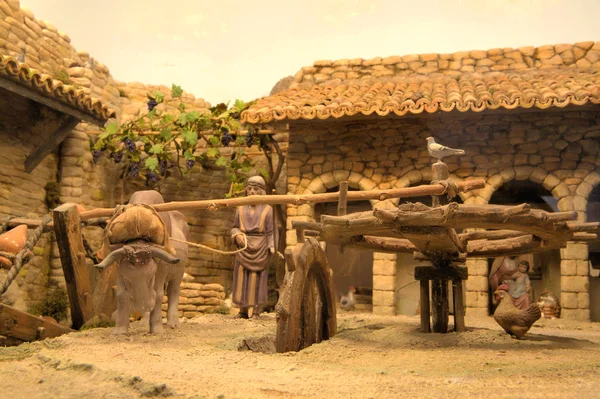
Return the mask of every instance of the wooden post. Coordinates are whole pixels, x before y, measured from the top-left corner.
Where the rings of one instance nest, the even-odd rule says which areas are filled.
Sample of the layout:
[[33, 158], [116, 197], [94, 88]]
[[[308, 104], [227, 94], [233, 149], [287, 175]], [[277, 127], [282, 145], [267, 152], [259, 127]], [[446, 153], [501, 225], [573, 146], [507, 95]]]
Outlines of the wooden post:
[[60, 254], [62, 266], [67, 286], [67, 291], [71, 309], [72, 328], [78, 329], [94, 316], [93, 301], [87, 265], [86, 264], [86, 254], [83, 243], [80, 225], [80, 216], [75, 204], [65, 204], [56, 208], [53, 213], [55, 233]]
[[343, 216], [347, 214], [347, 201], [348, 185], [348, 181], [344, 181], [340, 183], [339, 190], [338, 212], [338, 216]]
[[465, 332], [465, 319], [464, 321], [465, 313], [463, 297], [463, 287], [462, 280], [458, 279], [453, 279], [452, 282], [453, 293], [454, 315], [454, 330], [457, 332]]
[[426, 333], [431, 333], [430, 322], [430, 311], [429, 288], [429, 280], [420, 280], [420, 312], [421, 332]]
[[447, 333], [448, 329], [449, 312], [448, 305], [448, 280], [432, 280], [432, 316], [433, 332], [440, 333]]
[[[438, 161], [432, 165], [432, 181], [442, 181], [448, 179], [449, 173], [447, 165], [443, 161]], [[438, 195], [432, 195], [432, 205], [434, 208], [447, 202], [442, 196]]]

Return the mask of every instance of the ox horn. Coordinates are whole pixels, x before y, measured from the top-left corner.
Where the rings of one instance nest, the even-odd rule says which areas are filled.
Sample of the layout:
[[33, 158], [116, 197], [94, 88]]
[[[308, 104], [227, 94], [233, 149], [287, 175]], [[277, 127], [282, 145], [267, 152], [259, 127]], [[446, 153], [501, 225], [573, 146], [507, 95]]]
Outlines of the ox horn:
[[125, 248], [121, 248], [114, 251], [110, 252], [108, 256], [100, 263], [95, 265], [96, 268], [103, 269], [110, 265], [111, 264], [120, 261], [121, 259], [124, 255]]
[[172, 264], [176, 264], [180, 262], [180, 258], [178, 258], [174, 257], [165, 251], [159, 248], [153, 247], [150, 249], [152, 257], [156, 257], [168, 263]]

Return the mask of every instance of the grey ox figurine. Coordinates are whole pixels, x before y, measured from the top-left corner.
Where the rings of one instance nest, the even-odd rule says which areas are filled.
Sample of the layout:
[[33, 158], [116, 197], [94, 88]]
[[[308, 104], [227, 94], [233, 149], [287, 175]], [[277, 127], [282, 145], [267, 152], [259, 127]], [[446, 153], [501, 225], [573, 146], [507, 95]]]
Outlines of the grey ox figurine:
[[161, 304], [166, 287], [168, 297], [167, 326], [174, 328], [179, 325], [178, 308], [180, 287], [188, 254], [188, 244], [169, 240], [172, 238], [189, 241], [189, 228], [183, 215], [176, 211], [158, 213], [149, 206], [165, 202], [160, 193], [150, 190], [135, 192], [130, 199], [129, 204], [116, 213], [109, 221], [105, 230], [105, 241], [99, 254], [106, 257], [96, 266], [102, 269], [117, 261], [117, 304], [115, 333], [127, 333], [131, 306], [147, 318], [149, 312], [149, 328], [151, 333], [163, 333]]

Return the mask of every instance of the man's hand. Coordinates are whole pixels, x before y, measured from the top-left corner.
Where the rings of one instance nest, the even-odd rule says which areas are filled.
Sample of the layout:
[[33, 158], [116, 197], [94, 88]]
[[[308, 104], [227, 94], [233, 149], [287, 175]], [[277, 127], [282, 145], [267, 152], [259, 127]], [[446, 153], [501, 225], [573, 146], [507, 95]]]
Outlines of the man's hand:
[[275, 253], [275, 249], [274, 247], [270, 247], [269, 250], [270, 254], [274, 254]]
[[235, 241], [236, 244], [238, 248], [243, 248], [245, 244], [245, 242], [244, 237], [240, 234], [239, 234], [234, 237]]

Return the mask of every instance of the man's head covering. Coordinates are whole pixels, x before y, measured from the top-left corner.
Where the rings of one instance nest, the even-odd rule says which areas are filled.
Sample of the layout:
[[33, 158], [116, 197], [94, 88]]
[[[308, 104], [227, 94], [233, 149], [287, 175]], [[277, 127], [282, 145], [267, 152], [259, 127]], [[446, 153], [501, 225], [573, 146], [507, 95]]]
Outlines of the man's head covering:
[[247, 186], [255, 186], [261, 188], [262, 190], [266, 190], [266, 184], [264, 179], [260, 176], [253, 176], [249, 178], [247, 182]]

